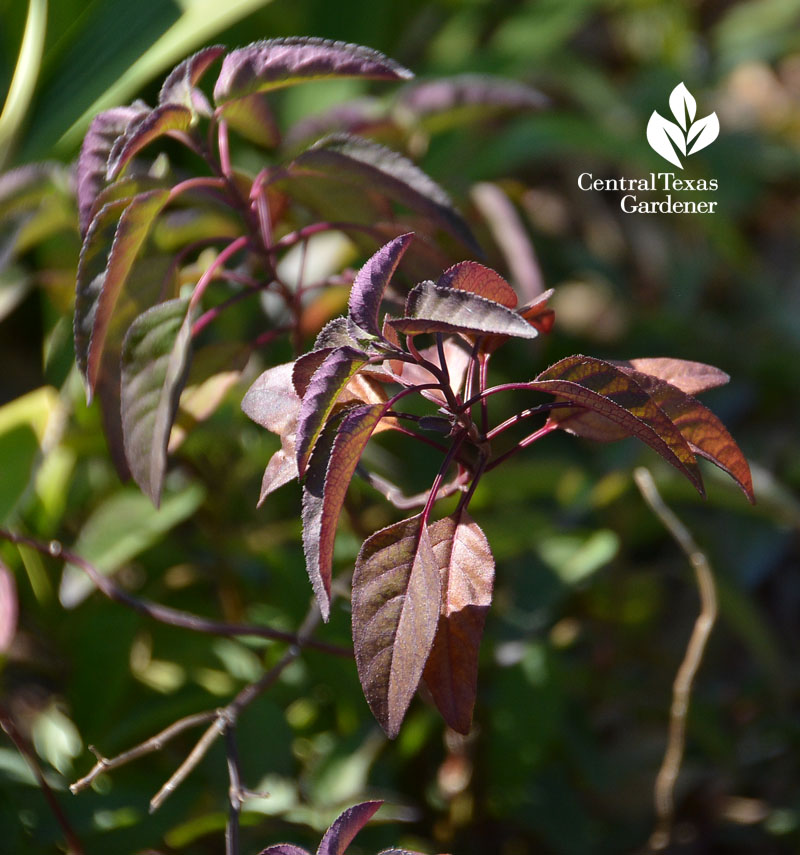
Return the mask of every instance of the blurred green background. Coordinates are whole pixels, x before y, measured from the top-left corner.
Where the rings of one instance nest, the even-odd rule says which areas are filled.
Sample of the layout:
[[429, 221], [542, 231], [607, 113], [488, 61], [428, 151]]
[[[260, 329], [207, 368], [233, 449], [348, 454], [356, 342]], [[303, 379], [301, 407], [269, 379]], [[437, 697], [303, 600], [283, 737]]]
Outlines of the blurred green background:
[[[446, 731], [431, 707], [417, 699], [396, 743], [385, 742], [362, 697], [353, 663], [309, 651], [241, 719], [240, 744], [247, 784], [272, 796], [246, 805], [243, 853], [286, 839], [312, 847], [337, 811], [369, 796], [390, 803], [352, 847], [355, 854], [398, 844], [428, 852], [574, 855], [640, 852], [652, 828], [652, 786], [664, 747], [672, 683], [699, 605], [687, 562], [641, 499], [630, 474], [637, 464], [651, 468], [666, 499], [695, 534], [716, 572], [721, 612], [694, 691], [677, 799], [676, 853], [792, 853], [800, 851], [800, 620], [800, 442], [800, 4], [795, 0], [681, 3], [639, 0], [561, 2], [316, 0], [59, 1], [34, 4], [20, 73], [12, 85], [28, 9], [18, 0], [0, 0], [0, 91], [13, 93], [0, 120], [0, 163], [5, 170], [42, 160], [69, 164], [94, 111], [142, 97], [152, 104], [166, 71], [202, 43], [237, 45], [280, 35], [316, 35], [377, 47], [424, 77], [486, 71], [527, 82], [549, 95], [550, 108], [534, 116], [441, 129], [415, 154], [474, 222], [494, 267], [515, 274], [478, 217], [488, 182], [502, 188], [535, 251], [546, 287], [556, 287], [557, 329], [543, 344], [511, 345], [498, 359], [494, 377], [524, 379], [574, 351], [610, 358], [662, 355], [713, 363], [732, 375], [731, 383], [705, 396], [752, 462], [758, 504], [752, 508], [725, 477], [706, 467], [709, 498], [704, 503], [656, 455], [631, 441], [600, 447], [566, 436], [552, 437], [483, 481], [472, 508], [495, 552], [498, 584], [484, 642], [475, 729], [467, 740]], [[68, 170], [54, 165], [49, 203], [0, 234], [0, 524], [71, 545], [141, 595], [194, 612], [294, 629], [307, 607], [309, 591], [299, 539], [299, 490], [289, 485], [255, 511], [263, 465], [278, 442], [244, 418], [237, 405], [259, 367], [252, 364], [215, 415], [194, 430], [174, 461], [161, 511], [116, 478], [94, 406], [88, 409], [72, 362], [71, 303], [79, 244]], [[219, 745], [156, 815], [147, 816], [147, 802], [192, 746], [191, 734], [102, 780], [97, 789], [73, 798], [65, 787], [92, 765], [89, 743], [110, 757], [183, 715], [222, 704], [281, 654], [281, 645], [210, 639], [154, 624], [87, 591], [78, 576], [30, 552], [0, 545], [19, 594], [19, 630], [0, 658], [1, 703], [27, 733], [87, 853], [220, 853], [228, 782]], [[646, 121], [681, 80], [721, 125], [719, 140], [687, 162], [686, 176], [718, 180], [718, 213], [704, 216], [623, 214], [616, 194], [579, 191], [577, 176], [632, 177], [670, 169], [645, 142]], [[9, 741], [0, 741], [0, 852], [40, 854], [61, 851], [61, 834], [23, 760]], [[278, 98], [282, 126], [365, 92], [390, 98], [392, 88], [347, 81], [295, 88]], [[351, 502], [369, 532], [397, 517], [358, 482]], [[344, 519], [336, 549], [341, 572], [351, 566], [361, 540]], [[349, 644], [349, 615], [341, 604], [319, 637]], [[404, 446], [384, 446], [381, 464], [403, 470]]]

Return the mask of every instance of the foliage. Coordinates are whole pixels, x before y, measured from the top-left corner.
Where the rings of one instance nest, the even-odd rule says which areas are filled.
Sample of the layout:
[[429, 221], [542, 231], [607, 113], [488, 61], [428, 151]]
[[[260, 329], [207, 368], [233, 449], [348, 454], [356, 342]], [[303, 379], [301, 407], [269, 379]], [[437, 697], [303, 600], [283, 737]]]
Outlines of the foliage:
[[[55, 601], [59, 561], [4, 548], [0, 587], [5, 697], [54, 790], [90, 851], [135, 851], [159, 841], [171, 851], [220, 851], [219, 830], [236, 828], [253, 851], [271, 838], [313, 842], [342, 808], [381, 792], [386, 820], [421, 819], [403, 845], [428, 851], [585, 851], [601, 826], [604, 851], [632, 851], [647, 835], [651, 783], [667, 715], [669, 687], [694, 605], [671, 580], [669, 546], [641, 511], [626, 473], [647, 458], [671, 503], [680, 505], [718, 569], [721, 615], [686, 723], [689, 755], [675, 811], [706, 846], [772, 853], [792, 845], [791, 774], [774, 776], [766, 747], [755, 766], [739, 762], [746, 736], [785, 746], [791, 738], [784, 619], [794, 589], [786, 573], [796, 506], [777, 481], [754, 468], [760, 506], [749, 514], [697, 460], [705, 456], [753, 497], [748, 465], [721, 420], [694, 397], [704, 391], [747, 450], [791, 482], [792, 320], [768, 308], [769, 263], [752, 234], [784, 246], [774, 213], [792, 197], [787, 124], [731, 133], [730, 99], [742, 98], [728, 70], [776, 60], [787, 47], [747, 41], [747, 3], [713, 23], [670, 19], [675, 37], [712, 42], [717, 71], [701, 84], [681, 59], [640, 47], [641, 33], [661, 31], [638, 6], [597, 10], [623, 62], [615, 67], [590, 36], [603, 30], [587, 11], [455, 9], [410, 3], [403, 16], [429, 15], [418, 52], [403, 46], [396, 18], [381, 11], [359, 30], [278, 3], [260, 13], [260, 31], [278, 35], [243, 49], [207, 46], [181, 64], [139, 102], [102, 111], [91, 124], [74, 172], [52, 161], [2, 175], [3, 311], [24, 319], [39, 299], [45, 313], [46, 374], [16, 388], [43, 388], [0, 409], [1, 513], [11, 528], [73, 544]], [[685, 164], [691, 175], [719, 177], [725, 212], [705, 220], [622, 218], [603, 197], [574, 192], [575, 176], [657, 169], [643, 127], [682, 76], [698, 98], [700, 114], [720, 113], [721, 137]], [[82, 739], [122, 752], [163, 728], [199, 715], [214, 729], [206, 758], [149, 820], [139, 807], [190, 753], [184, 730], [164, 753], [91, 781], [101, 792], [66, 801], [58, 789], [90, 765]], [[32, 852], [63, 838], [8, 750], [2, 780], [25, 820], [6, 818]], [[711, 503], [701, 507], [670, 473], [623, 442], [587, 448], [558, 434], [596, 441], [638, 437]], [[308, 637], [300, 630], [307, 574], [327, 625]], [[75, 351], [92, 408], [80, 402], [66, 326], [76, 279]], [[366, 852], [398, 840], [394, 825], [364, 831]], [[386, 750], [370, 727], [356, 677], [377, 720], [398, 741]], [[330, 656], [349, 646], [348, 569], [353, 568], [352, 627], [356, 664]], [[747, 138], [758, 153], [735, 173], [736, 146]], [[120, 476], [132, 475], [146, 497], [118, 483], [106, 464], [109, 453]], [[406, 84], [405, 65], [447, 75]], [[93, 585], [128, 607], [86, 598], [95, 571]], [[230, 782], [223, 780], [216, 738], [224, 739]], [[551, 98], [502, 75], [538, 80]], [[689, 357], [618, 360], [644, 351]], [[322, 32], [330, 39], [296, 39], [295, 31]], [[279, 652], [287, 640], [300, 646], [287, 661]], [[224, 637], [199, 642], [186, 628]], [[433, 705], [448, 725], [440, 741]], [[267, 799], [240, 783], [258, 779]], [[387, 53], [346, 45], [355, 39]]]

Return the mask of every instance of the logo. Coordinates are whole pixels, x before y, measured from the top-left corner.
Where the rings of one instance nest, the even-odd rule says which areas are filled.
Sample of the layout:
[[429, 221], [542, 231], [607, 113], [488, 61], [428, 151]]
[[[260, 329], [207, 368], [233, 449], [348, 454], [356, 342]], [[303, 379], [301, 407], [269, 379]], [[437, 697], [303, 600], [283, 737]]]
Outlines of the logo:
[[679, 168], [684, 169], [679, 155], [689, 156], [708, 146], [717, 138], [720, 129], [718, 117], [715, 112], [695, 121], [697, 107], [695, 99], [682, 82], [670, 94], [669, 105], [677, 124], [661, 116], [657, 111], [653, 111], [647, 126], [647, 141], [656, 153]]

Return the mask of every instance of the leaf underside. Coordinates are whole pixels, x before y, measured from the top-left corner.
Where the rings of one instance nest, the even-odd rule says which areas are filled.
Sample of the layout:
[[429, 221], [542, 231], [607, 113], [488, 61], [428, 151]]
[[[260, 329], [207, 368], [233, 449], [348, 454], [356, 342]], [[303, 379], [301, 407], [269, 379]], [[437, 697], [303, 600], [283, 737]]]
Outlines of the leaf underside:
[[441, 597], [441, 576], [427, 527], [419, 515], [376, 532], [365, 541], [357, 559], [353, 579], [352, 616], [353, 636], [357, 667], [364, 694], [374, 715], [390, 738], [395, 737], [422, 675], [435, 635], [439, 617]]

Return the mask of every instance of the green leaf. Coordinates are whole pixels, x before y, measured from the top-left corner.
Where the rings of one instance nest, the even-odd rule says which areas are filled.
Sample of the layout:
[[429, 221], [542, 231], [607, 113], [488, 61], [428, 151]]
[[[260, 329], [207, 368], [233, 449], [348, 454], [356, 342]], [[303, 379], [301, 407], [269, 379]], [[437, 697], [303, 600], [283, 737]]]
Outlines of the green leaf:
[[115, 179], [129, 162], [138, 152], [152, 141], [173, 131], [187, 131], [193, 120], [192, 111], [186, 107], [176, 104], [167, 103], [157, 107], [129, 125], [125, 133], [117, 138], [110, 151], [107, 168], [107, 180], [111, 181]]
[[256, 93], [233, 101], [228, 102], [218, 109], [218, 117], [225, 120], [231, 128], [251, 142], [266, 148], [274, 148], [280, 144], [280, 132], [266, 96]]
[[[204, 499], [205, 493], [200, 484], [194, 484], [179, 492], [166, 496], [160, 509], [155, 509], [149, 499], [136, 489], [129, 487], [121, 489], [98, 506], [84, 524], [71, 550], [91, 563], [102, 573], [111, 574], [142, 552], [155, 544], [172, 528], [192, 516]], [[65, 608], [74, 608], [95, 588], [84, 572], [78, 568], [69, 565], [64, 568], [58, 597]]]
[[5, 523], [28, 486], [36, 459], [39, 452], [39, 444], [33, 431], [28, 425], [18, 425], [7, 431], [0, 433], [0, 464], [2, 468], [2, 478], [0, 478], [0, 524]]
[[124, 340], [122, 352], [121, 408], [126, 457], [134, 479], [158, 507], [166, 468], [168, 441], [180, 396], [188, 374], [191, 356], [191, 331], [196, 312], [187, 299], [174, 299], [153, 307], [142, 314], [133, 322]]

